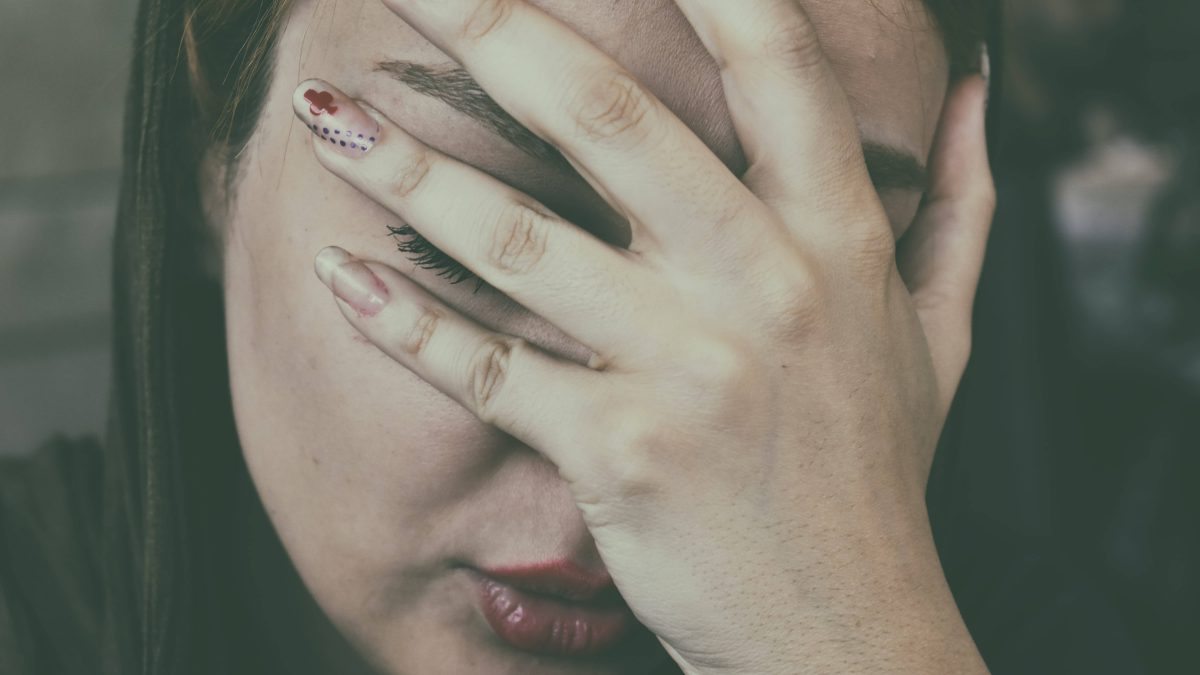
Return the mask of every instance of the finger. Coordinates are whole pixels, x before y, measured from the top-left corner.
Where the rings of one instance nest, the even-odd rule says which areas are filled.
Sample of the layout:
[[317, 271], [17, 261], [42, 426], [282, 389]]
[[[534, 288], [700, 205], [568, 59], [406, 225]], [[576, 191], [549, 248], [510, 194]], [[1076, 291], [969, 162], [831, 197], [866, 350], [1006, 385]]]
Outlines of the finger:
[[345, 318], [378, 348], [488, 424], [493, 425], [543, 453], [558, 466], [569, 468], [583, 458], [570, 455], [579, 448], [578, 438], [588, 436], [609, 383], [601, 373], [545, 353], [523, 339], [490, 331], [458, 312], [386, 264], [358, 260], [337, 246], [323, 249], [315, 261], [316, 275], [331, 289]]
[[860, 137], [849, 102], [824, 53], [813, 25], [797, 0], [755, 0], [751, 2], [730, 2], [726, 0], [675, 0], [720, 67], [725, 94], [735, 128], [750, 166], [743, 179], [756, 195], [770, 204], [789, 203], [827, 213], [837, 213], [847, 205], [858, 206], [857, 192], [876, 198], [862, 153]]
[[[777, 235], [776, 226], [764, 216], [765, 207], [697, 136], [626, 69], [555, 18], [521, 0], [445, 0], [422, 2], [385, 0], [385, 4], [465, 67], [486, 91], [518, 121], [561, 150], [583, 177], [619, 212], [630, 220], [635, 238], [629, 249], [653, 256], [724, 260], [753, 255], [766, 229]], [[728, 230], [734, 222], [740, 230], [735, 237]]]
[[969, 76], [958, 83], [948, 96], [931, 155], [931, 187], [913, 225], [898, 244], [898, 265], [925, 329], [944, 394], [952, 396], [970, 353], [972, 311], [996, 201], [995, 189], [988, 161], [985, 128], [987, 86], [983, 76]]
[[[490, 175], [428, 147], [376, 111], [370, 111], [321, 79], [302, 82], [293, 95], [295, 113], [323, 142], [317, 142], [313, 150], [324, 166], [400, 217], [432, 243], [488, 283], [598, 353], [610, 364], [646, 345], [654, 344], [655, 327], [662, 325], [659, 308], [673, 305], [664, 284], [631, 253], [611, 246], [556, 215], [535, 200]], [[372, 144], [368, 151], [356, 146], [361, 134]]]

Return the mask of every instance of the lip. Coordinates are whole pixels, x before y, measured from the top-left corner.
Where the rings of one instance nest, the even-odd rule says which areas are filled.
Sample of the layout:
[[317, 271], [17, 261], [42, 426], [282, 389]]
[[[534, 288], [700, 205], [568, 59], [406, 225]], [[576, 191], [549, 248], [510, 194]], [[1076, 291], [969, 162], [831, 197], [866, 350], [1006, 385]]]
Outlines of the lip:
[[590, 602], [603, 596], [610, 597], [617, 594], [610, 575], [605, 572], [593, 572], [585, 569], [569, 560], [564, 559], [524, 565], [513, 565], [495, 568], [480, 568], [480, 571], [498, 581], [518, 589], [542, 594], [559, 596], [564, 599], [581, 602]]
[[[623, 642], [637, 622], [632, 612], [620, 597], [607, 574], [590, 573], [568, 562], [553, 562], [539, 565], [503, 568], [494, 577], [491, 570], [469, 569], [477, 587], [477, 598], [482, 614], [495, 635], [508, 644], [523, 651], [553, 656], [584, 657], [600, 654]], [[567, 599], [566, 593], [578, 599]]]

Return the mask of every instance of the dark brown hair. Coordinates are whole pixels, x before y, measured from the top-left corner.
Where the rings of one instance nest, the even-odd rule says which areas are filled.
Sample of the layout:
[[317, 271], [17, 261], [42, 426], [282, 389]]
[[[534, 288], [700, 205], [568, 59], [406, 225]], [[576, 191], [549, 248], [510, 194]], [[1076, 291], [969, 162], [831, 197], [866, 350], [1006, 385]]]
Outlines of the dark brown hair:
[[[201, 151], [211, 144], [223, 149], [230, 162], [234, 162], [253, 132], [274, 65], [271, 52], [282, 21], [292, 4], [292, 0], [185, 0], [183, 44], [188, 78], [184, 84], [193, 99], [195, 125], [192, 131]], [[942, 34], [953, 77], [979, 69], [980, 43], [985, 40], [989, 17], [997, 3], [993, 0], [922, 0], [934, 23]]]

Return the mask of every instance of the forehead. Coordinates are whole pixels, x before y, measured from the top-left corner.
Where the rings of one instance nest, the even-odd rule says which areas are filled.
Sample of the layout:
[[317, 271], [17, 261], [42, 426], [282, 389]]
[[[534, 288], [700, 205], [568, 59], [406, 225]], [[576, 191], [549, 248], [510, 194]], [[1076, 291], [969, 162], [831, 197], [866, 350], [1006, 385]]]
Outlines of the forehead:
[[[891, 145], [923, 158], [928, 154], [946, 88], [948, 66], [940, 38], [920, 0], [801, 0], [850, 101], [864, 138]], [[741, 157], [715, 65], [672, 0], [528, 0], [567, 23], [631, 71], [688, 124], [732, 167]], [[416, 112], [411, 131], [438, 146], [441, 133], [428, 119], [447, 113], [432, 102], [414, 101], [373, 67], [379, 61], [395, 60], [442, 65], [450, 59], [376, 0], [305, 0], [296, 9], [301, 29], [295, 75], [326, 77], [354, 94]], [[763, 0], [739, 0], [751, 11]], [[449, 145], [467, 138], [457, 130]], [[286, 60], [278, 64], [285, 78], [289, 76]], [[286, 33], [299, 27], [293, 22]]]

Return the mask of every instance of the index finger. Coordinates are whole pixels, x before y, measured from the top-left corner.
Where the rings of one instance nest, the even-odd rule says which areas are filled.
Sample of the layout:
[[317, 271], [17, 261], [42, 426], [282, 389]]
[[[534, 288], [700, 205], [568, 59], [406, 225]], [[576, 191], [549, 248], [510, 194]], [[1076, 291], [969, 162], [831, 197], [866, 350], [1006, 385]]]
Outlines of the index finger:
[[[737, 256], [729, 249], [741, 242], [761, 242], [770, 223], [763, 204], [688, 127], [626, 69], [559, 20], [522, 0], [384, 0], [385, 4], [462, 65], [497, 102], [518, 121], [559, 149], [580, 173], [617, 211], [629, 218], [634, 235], [630, 251], [686, 255], [705, 251], [723, 262]], [[721, 226], [735, 220], [745, 235], [732, 238]]]

